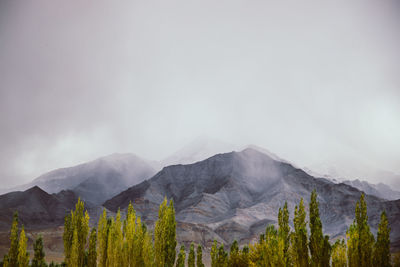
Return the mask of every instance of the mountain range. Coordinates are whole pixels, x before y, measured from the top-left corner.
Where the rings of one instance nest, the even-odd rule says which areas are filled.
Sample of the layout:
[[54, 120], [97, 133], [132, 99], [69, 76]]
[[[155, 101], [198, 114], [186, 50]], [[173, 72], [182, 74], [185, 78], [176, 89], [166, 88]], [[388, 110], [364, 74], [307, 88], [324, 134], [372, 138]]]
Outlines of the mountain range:
[[[22, 223], [29, 229], [42, 229], [62, 225], [65, 214], [73, 208], [78, 197], [84, 199], [94, 225], [103, 207], [110, 213], [116, 212], [119, 208], [124, 212], [129, 202], [133, 203], [136, 210], [151, 227], [156, 219], [159, 204], [165, 196], [174, 200], [180, 242], [195, 242], [210, 245], [214, 238], [227, 244], [236, 239], [244, 244], [253, 240], [263, 231], [268, 224], [276, 224], [279, 209], [287, 201], [292, 219], [295, 205], [303, 198], [307, 204], [313, 188], [317, 191], [324, 231], [333, 239], [344, 236], [346, 229], [353, 220], [355, 204], [363, 190], [367, 195], [368, 213], [372, 231], [376, 233], [381, 211], [386, 209], [392, 230], [392, 247], [396, 249], [400, 248], [400, 200], [389, 201], [398, 198], [399, 193], [384, 185], [375, 186], [362, 181], [347, 181], [343, 183], [324, 177], [313, 176], [289, 162], [264, 149], [254, 146], [247, 146], [237, 152], [228, 144], [219, 145], [213, 141], [198, 139], [190, 146], [177, 152], [161, 162], [154, 162], [142, 159], [132, 154], [115, 154], [73, 167], [60, 169], [44, 174], [28, 184], [18, 187], [19, 192], [11, 192], [0, 196], [0, 229], [7, 230], [11, 226], [12, 214], [17, 209]], [[226, 153], [215, 153], [219, 150]]]
[[[269, 224], [276, 224], [279, 210], [286, 200], [293, 219], [293, 209], [303, 197], [307, 204], [313, 188], [317, 191], [324, 231], [333, 238], [343, 236], [354, 218], [354, 208], [362, 192], [347, 184], [336, 184], [328, 180], [314, 177], [288, 163], [275, 160], [251, 147], [240, 152], [233, 152], [216, 155], [203, 161], [185, 165], [173, 165], [164, 168], [152, 178], [134, 186], [105, 202], [104, 206], [115, 213], [119, 208], [125, 209], [131, 201], [135, 208], [144, 219], [151, 222], [156, 219], [158, 206], [165, 196], [174, 200], [178, 224], [182, 225], [179, 236], [185, 241], [202, 242], [209, 245], [214, 238], [225, 243], [230, 243], [235, 239], [245, 243], [257, 238], [258, 234]], [[392, 240], [396, 242], [400, 239], [400, 200], [394, 201], [386, 201], [375, 196], [367, 195], [368, 212], [372, 231], [376, 231], [381, 211], [386, 210], [389, 216], [389, 221], [392, 227]]]

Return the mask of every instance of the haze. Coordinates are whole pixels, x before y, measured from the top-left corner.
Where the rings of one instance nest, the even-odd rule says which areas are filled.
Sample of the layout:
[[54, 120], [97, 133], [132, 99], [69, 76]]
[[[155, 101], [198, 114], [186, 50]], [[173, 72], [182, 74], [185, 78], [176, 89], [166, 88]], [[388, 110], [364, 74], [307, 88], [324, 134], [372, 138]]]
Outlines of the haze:
[[394, 0], [358, 1], [210, 1], [65, 1], [43, 0], [38, 1], [4, 0], [0, 2], [0, 174], [1, 188], [27, 182], [47, 171], [80, 163], [115, 152], [131, 152], [148, 159], [161, 160], [197, 137], [205, 135], [237, 145], [254, 144], [264, 147], [299, 166], [338, 165], [346, 169], [368, 167], [400, 174], [400, 13], [400, 3]]

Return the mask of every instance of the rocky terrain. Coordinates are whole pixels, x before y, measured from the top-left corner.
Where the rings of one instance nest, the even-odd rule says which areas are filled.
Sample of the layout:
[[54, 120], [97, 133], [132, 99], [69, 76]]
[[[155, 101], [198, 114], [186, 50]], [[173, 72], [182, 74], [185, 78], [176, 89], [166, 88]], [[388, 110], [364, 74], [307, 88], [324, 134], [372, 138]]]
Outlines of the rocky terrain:
[[[147, 221], [153, 221], [157, 215], [158, 206], [165, 196], [174, 200], [177, 220], [183, 227], [179, 229], [181, 238], [185, 241], [193, 240], [197, 242], [209, 243], [215, 238], [224, 242], [229, 243], [236, 239], [242, 242], [247, 242], [257, 237], [259, 233], [263, 231], [268, 224], [276, 223], [279, 209], [287, 200], [292, 219], [295, 205], [303, 198], [308, 202], [312, 190], [316, 189], [319, 197], [321, 216], [325, 232], [329, 234], [334, 238], [344, 235], [347, 228], [353, 220], [355, 204], [362, 192], [355, 188], [346, 184], [336, 184], [328, 180], [315, 178], [288, 163], [275, 160], [251, 147], [240, 152], [234, 152], [216, 155], [208, 159], [193, 164], [168, 166], [163, 169], [151, 179], [130, 188], [104, 203], [105, 208], [115, 212], [118, 208], [125, 209], [131, 200], [134, 204], [135, 208]], [[392, 230], [392, 238], [393, 244], [397, 244], [400, 237], [400, 201], [386, 201], [374, 196], [367, 195], [367, 200], [369, 217], [372, 230], [376, 231], [381, 211], [387, 210]]]
[[10, 228], [14, 212], [18, 211], [19, 222], [28, 229], [43, 228], [51, 227], [61, 225], [63, 224], [65, 215], [73, 208], [78, 197], [72, 192], [63, 191], [57, 194], [51, 195], [36, 186], [22, 192], [12, 192], [0, 196], [0, 230], [6, 230]]

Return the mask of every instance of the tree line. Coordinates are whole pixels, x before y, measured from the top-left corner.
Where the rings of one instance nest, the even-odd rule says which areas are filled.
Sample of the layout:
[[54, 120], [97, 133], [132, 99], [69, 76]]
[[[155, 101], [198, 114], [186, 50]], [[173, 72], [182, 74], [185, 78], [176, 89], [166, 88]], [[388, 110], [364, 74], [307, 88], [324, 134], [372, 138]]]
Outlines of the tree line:
[[[46, 263], [42, 237], [36, 239], [33, 246], [34, 254], [31, 262], [27, 249], [27, 240], [23, 226], [20, 230], [16, 213], [11, 227], [10, 248], [0, 265], [6, 267], [54, 267], [58, 266], [99, 267], [141, 266], [148, 267], [204, 267], [202, 250], [202, 246], [191, 243], [188, 254], [183, 244], [177, 252], [175, 211], [173, 201], [165, 199], [160, 205], [153, 232], [148, 230], [147, 226], [136, 213], [130, 202], [124, 220], [119, 209], [115, 217], [108, 216], [104, 209], [96, 228], [89, 229], [89, 213], [84, 209], [84, 203], [79, 199], [74, 209], [65, 217], [63, 238], [65, 259], [61, 264]], [[367, 207], [364, 194], [362, 194], [355, 208], [355, 218], [346, 233], [346, 238], [336, 240], [332, 245], [328, 235], [324, 236], [319, 211], [319, 204], [315, 190], [310, 195], [308, 222], [303, 198], [294, 209], [293, 228], [289, 227], [289, 212], [287, 202], [279, 210], [277, 227], [269, 225], [259, 237], [257, 242], [239, 248], [238, 242], [234, 241], [228, 249], [214, 241], [210, 251], [211, 267], [239, 267], [243, 266], [278, 267], [329, 267], [379, 267], [400, 266], [400, 256], [392, 258], [390, 252], [390, 229], [385, 211], [382, 212], [376, 239], [371, 232], [368, 224]]]

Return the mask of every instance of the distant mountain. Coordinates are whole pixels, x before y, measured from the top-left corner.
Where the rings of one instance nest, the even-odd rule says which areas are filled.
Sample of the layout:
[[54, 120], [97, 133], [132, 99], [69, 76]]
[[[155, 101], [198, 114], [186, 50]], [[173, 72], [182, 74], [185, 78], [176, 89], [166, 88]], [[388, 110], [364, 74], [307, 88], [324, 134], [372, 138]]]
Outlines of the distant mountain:
[[24, 190], [33, 186], [38, 186], [49, 193], [57, 193], [63, 190], [71, 190], [86, 201], [96, 204], [100, 204], [129, 187], [142, 181], [149, 178], [157, 172], [158, 168], [157, 164], [149, 161], [144, 160], [132, 154], [113, 154], [108, 156], [100, 158], [90, 162], [71, 167], [59, 169], [49, 172], [37, 178], [28, 184], [13, 188], [13, 190]]
[[396, 191], [400, 191], [400, 174], [392, 173], [394, 172], [378, 169], [373, 167], [368, 164], [360, 162], [359, 164], [355, 164], [351, 165], [347, 162], [354, 162], [354, 160], [350, 160], [342, 159], [335, 163], [323, 162], [302, 168], [310, 174], [314, 176], [327, 178], [339, 182], [350, 181], [354, 180], [373, 181], [388, 185], [391, 189]]
[[78, 198], [73, 192], [62, 191], [58, 194], [50, 195], [37, 186], [36, 186], [22, 192], [12, 192], [0, 196], [0, 230], [6, 230], [10, 228], [13, 217], [13, 213], [17, 210], [20, 223], [29, 229], [37, 229], [63, 225], [65, 215], [73, 208]]
[[[317, 190], [324, 231], [333, 238], [343, 236], [347, 228], [354, 218], [355, 204], [362, 192], [351, 186], [344, 184], [336, 184], [325, 179], [315, 178], [285, 162], [274, 159], [269, 156], [254, 149], [249, 148], [239, 152], [234, 152], [219, 154], [205, 160], [191, 164], [170, 166], [164, 168], [152, 178], [134, 186], [105, 202], [103, 206], [112, 211], [117, 211], [118, 208], [125, 209], [131, 200], [139, 214], [150, 223], [156, 219], [158, 206], [165, 196], [174, 199], [180, 242], [194, 241], [208, 245], [215, 239], [228, 243], [236, 239], [242, 242], [248, 242], [264, 231], [267, 224], [276, 223], [279, 209], [287, 200], [292, 220], [294, 208], [303, 197], [307, 204], [313, 189]], [[400, 241], [400, 201], [386, 201], [373, 196], [367, 195], [368, 212], [373, 231], [376, 231], [382, 209], [387, 211], [392, 229], [392, 241], [396, 242]]]
[[391, 200], [395, 200], [400, 199], [400, 192], [392, 190], [390, 186], [387, 185], [382, 183], [376, 184], [372, 184], [365, 181], [361, 181], [357, 179], [355, 180], [347, 180], [342, 182], [349, 185], [350, 185], [366, 193], [367, 194], [373, 195], [379, 197], [383, 199]]

